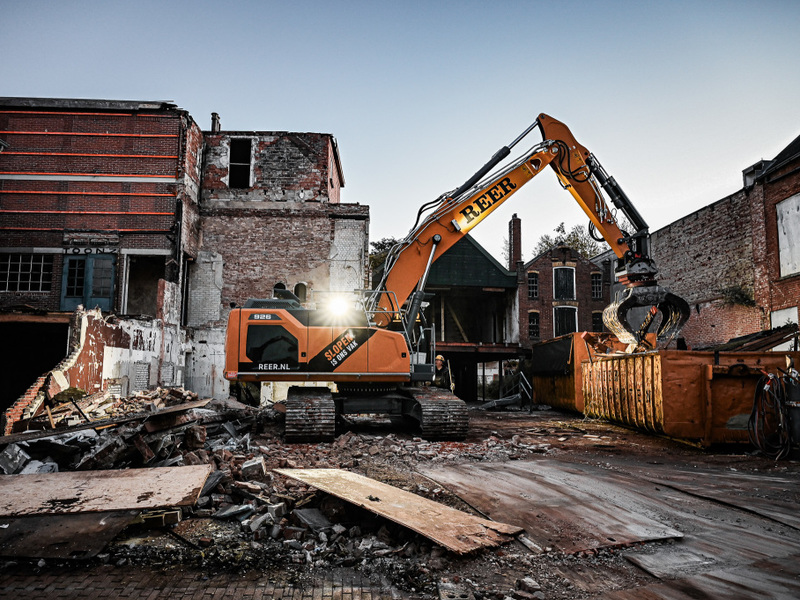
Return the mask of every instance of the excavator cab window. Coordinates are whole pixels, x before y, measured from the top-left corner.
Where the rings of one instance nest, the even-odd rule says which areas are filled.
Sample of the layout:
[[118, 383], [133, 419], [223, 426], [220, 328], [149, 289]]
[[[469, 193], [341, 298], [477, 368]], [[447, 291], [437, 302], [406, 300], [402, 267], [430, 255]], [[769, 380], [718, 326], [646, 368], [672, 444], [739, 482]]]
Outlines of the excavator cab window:
[[259, 371], [274, 371], [295, 370], [299, 369], [298, 354], [298, 340], [281, 325], [252, 324], [247, 327], [246, 348], [246, 356], [254, 365], [250, 368]]

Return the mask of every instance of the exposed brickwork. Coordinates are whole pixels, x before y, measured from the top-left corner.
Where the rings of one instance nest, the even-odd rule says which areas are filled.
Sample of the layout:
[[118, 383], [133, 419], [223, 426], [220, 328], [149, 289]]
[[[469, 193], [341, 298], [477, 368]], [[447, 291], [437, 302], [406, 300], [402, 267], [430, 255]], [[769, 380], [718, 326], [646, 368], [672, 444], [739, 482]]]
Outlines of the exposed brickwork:
[[[755, 262], [762, 265], [768, 284], [760, 289], [759, 299], [766, 305], [770, 312], [788, 308], [797, 307], [800, 302], [800, 277], [798, 273], [781, 276], [778, 240], [777, 213], [776, 206], [784, 200], [800, 192], [800, 155], [793, 160], [768, 173], [757, 182], [756, 188], [761, 187], [760, 191], [763, 196], [763, 209], [765, 237], [766, 243], [762, 253], [754, 253]], [[800, 244], [800, 240], [794, 240], [795, 244]], [[754, 201], [758, 200], [753, 193]], [[763, 299], [763, 291], [767, 292]]]
[[[518, 271], [519, 291], [520, 343], [527, 347], [538, 341], [555, 338], [554, 327], [554, 308], [558, 306], [577, 307], [577, 331], [593, 331], [593, 314], [602, 311], [609, 302], [610, 285], [603, 273], [602, 268], [582, 257], [573, 249], [566, 247], [558, 247], [544, 253], [525, 264]], [[575, 269], [575, 300], [554, 300], [554, 267], [570, 267]], [[531, 340], [529, 336], [529, 314], [532, 310], [539, 313], [539, 338]], [[531, 299], [528, 293], [528, 273], [538, 273], [538, 298]], [[599, 275], [602, 287], [602, 297], [598, 299], [592, 298], [592, 274]]]
[[[199, 190], [202, 140], [201, 131], [185, 111], [163, 103], [0, 98], [0, 129], [9, 146], [0, 156], [0, 246], [4, 252], [29, 253], [34, 249], [54, 255], [51, 291], [34, 293], [0, 292], [0, 308], [22, 303], [46, 310], [60, 310], [63, 252], [116, 254], [113, 311], [122, 308], [125, 270], [119, 250], [160, 250], [172, 255], [178, 265], [181, 255], [175, 244], [178, 239], [189, 256], [197, 252], [198, 224], [197, 195]], [[179, 271], [166, 269], [166, 277], [176, 282]]]

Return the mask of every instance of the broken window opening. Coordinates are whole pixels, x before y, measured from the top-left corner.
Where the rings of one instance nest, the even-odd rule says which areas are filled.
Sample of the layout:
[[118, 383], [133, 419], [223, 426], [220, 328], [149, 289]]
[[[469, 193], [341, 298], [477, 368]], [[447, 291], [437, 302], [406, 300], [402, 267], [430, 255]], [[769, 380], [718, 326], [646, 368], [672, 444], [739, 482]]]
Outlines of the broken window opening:
[[306, 302], [307, 298], [307, 284], [301, 282], [294, 286], [294, 294], [299, 298], [300, 302]]
[[249, 138], [235, 138], [230, 140], [229, 179], [229, 188], [233, 188], [242, 189], [251, 187], [251, 158], [252, 140]]
[[126, 314], [133, 315], [141, 315], [155, 317], [157, 313], [158, 303], [158, 291], [159, 279], [163, 279], [165, 275], [165, 256], [151, 256], [133, 255], [128, 258], [127, 300], [125, 310]]
[[540, 341], [540, 317], [539, 312], [532, 311], [528, 313], [528, 336], [529, 340], [534, 341]]
[[0, 254], [0, 291], [9, 292], [47, 292], [51, 290], [53, 263], [53, 255], [43, 254]]

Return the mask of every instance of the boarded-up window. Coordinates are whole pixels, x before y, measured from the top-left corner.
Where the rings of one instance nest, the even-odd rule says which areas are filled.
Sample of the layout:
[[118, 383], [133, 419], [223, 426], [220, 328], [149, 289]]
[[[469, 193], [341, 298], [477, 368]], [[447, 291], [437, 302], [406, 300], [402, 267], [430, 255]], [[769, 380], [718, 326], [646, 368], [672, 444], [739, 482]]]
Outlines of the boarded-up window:
[[554, 287], [554, 299], [559, 300], [575, 300], [575, 270], [571, 267], [558, 267], [553, 269]]
[[782, 278], [800, 272], [800, 194], [796, 194], [776, 205], [777, 214], [778, 238], [780, 265], [780, 274]]
[[572, 333], [577, 331], [577, 307], [554, 307], [554, 334], [556, 337]]

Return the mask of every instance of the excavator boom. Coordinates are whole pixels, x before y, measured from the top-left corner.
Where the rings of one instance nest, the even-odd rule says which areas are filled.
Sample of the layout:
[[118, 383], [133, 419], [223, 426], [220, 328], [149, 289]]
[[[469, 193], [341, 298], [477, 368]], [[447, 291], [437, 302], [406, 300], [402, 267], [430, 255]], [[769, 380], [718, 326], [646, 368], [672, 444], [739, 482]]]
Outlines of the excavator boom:
[[[604, 323], [622, 342], [638, 345], [643, 341], [658, 312], [662, 314], [657, 334], [659, 341], [671, 340], [689, 319], [689, 308], [685, 300], [656, 284], [657, 269], [650, 255], [650, 236], [647, 224], [613, 178], [608, 175], [594, 155], [576, 140], [566, 125], [545, 114], [540, 114], [536, 122], [507, 146], [500, 149], [481, 169], [459, 188], [423, 206], [410, 233], [390, 251], [385, 265], [383, 278], [370, 300], [375, 325], [386, 328], [408, 300], [405, 326], [409, 335], [417, 318], [424, 294], [425, 283], [431, 264], [549, 164], [565, 189], [572, 195], [589, 218], [592, 227], [601, 234], [617, 257], [616, 277], [626, 288], [622, 297], [604, 310]], [[492, 171], [528, 133], [537, 127], [541, 130], [543, 141], [498, 172]], [[631, 310], [638, 307], [654, 307], [643, 323], [637, 326], [631, 323], [629, 317]], [[616, 217], [617, 211], [623, 213], [635, 231], [628, 233], [621, 230]], [[606, 194], [613, 205], [613, 210], [605, 199]]]

